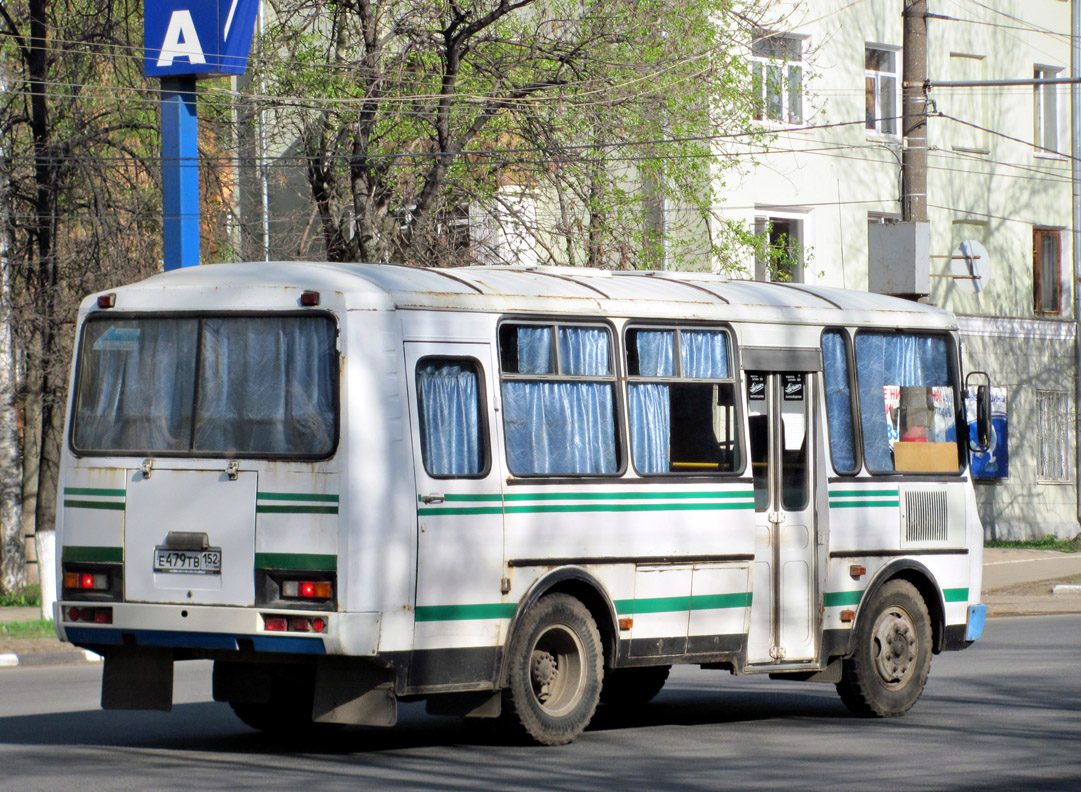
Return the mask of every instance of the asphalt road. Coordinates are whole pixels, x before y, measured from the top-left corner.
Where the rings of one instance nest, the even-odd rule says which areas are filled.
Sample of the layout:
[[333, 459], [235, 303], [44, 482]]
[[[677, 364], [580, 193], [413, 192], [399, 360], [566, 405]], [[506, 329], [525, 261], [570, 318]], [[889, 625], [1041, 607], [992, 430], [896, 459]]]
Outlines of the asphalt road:
[[237, 721], [226, 706], [209, 702], [209, 663], [178, 663], [174, 711], [170, 713], [108, 713], [98, 710], [100, 665], [0, 669], [0, 790], [18, 792], [67, 789], [112, 790], [407, 790], [742, 790], [746, 789], [915, 790], [1076, 790], [1081, 787], [1081, 677], [1076, 663], [1081, 643], [1081, 615], [991, 620], [983, 641], [966, 651], [935, 656], [925, 695], [908, 716], [883, 722], [851, 718], [830, 685], [779, 682], [679, 667], [656, 702], [627, 717], [600, 710], [591, 729], [572, 745], [548, 749], [508, 744], [496, 729], [467, 727], [456, 719], [426, 716], [421, 705], [404, 705], [396, 729], [347, 728], [320, 743], [265, 738]]

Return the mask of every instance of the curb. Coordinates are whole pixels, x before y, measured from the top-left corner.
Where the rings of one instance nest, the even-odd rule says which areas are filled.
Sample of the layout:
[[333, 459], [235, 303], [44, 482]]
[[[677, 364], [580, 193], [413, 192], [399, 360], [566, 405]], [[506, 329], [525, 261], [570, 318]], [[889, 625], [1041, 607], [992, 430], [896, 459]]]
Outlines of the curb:
[[96, 663], [104, 660], [101, 656], [88, 650], [27, 654], [22, 656], [10, 653], [0, 654], [0, 667], [66, 665], [75, 665], [89, 662]]

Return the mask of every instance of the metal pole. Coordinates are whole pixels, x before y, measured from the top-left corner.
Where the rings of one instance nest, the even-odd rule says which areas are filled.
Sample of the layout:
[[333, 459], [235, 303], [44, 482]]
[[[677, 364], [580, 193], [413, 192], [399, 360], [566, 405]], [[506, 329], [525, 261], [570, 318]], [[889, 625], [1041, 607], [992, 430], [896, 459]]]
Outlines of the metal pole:
[[196, 98], [196, 79], [193, 75], [161, 78], [163, 205], [164, 267], [166, 271], [200, 264], [199, 211], [199, 176]]
[[1075, 442], [1076, 460], [1074, 481], [1077, 498], [1077, 517], [1081, 523], [1081, 408], [1081, 308], [1081, 0], [1071, 0], [1071, 77], [1076, 81], [1071, 84], [1071, 131], [1072, 217], [1073, 309], [1075, 325], [1075, 349], [1076, 353], [1075, 384]]
[[902, 209], [904, 222], [926, 222], [928, 218], [927, 209], [927, 150], [926, 95], [924, 89], [927, 71], [926, 62], [926, 0], [905, 0], [903, 19], [903, 58], [902, 69], [903, 91], [902, 126], [904, 141], [902, 156]]

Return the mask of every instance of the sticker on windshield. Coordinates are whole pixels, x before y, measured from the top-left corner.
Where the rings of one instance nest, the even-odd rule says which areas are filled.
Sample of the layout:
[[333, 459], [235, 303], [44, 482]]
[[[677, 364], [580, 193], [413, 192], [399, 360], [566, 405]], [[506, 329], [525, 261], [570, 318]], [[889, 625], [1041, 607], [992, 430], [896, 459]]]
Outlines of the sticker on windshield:
[[93, 351], [120, 351], [129, 352], [134, 351], [139, 347], [140, 328], [112, 326], [93, 343]]

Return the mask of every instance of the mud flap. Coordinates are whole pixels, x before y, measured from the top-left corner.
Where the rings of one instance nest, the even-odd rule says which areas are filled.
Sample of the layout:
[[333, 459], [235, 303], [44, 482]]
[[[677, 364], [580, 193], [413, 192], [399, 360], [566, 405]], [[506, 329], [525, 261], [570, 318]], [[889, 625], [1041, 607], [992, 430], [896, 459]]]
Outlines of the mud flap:
[[375, 726], [394, 726], [397, 721], [397, 702], [392, 671], [380, 669], [369, 664], [345, 657], [320, 657], [316, 672], [312, 719], [319, 723], [338, 723]]
[[124, 710], [155, 710], [168, 711], [172, 710], [173, 688], [173, 653], [171, 648], [149, 647], [111, 647], [105, 655], [103, 674], [101, 705], [103, 709]]

